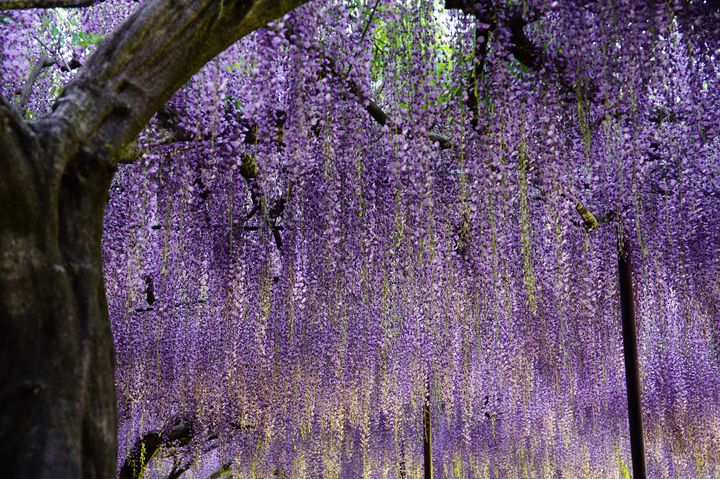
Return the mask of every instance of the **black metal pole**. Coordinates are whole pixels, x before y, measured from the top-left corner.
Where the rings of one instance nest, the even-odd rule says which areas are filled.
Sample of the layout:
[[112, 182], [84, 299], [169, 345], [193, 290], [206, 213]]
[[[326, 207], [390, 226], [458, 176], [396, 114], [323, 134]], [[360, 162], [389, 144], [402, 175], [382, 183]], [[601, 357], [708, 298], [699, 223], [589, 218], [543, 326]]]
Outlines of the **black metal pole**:
[[646, 473], [642, 422], [640, 378], [637, 343], [634, 297], [630, 248], [627, 239], [620, 239], [618, 247], [618, 270], [622, 323], [624, 357], [627, 393], [633, 479], [646, 479]]
[[424, 479], [433, 479], [432, 443], [432, 429], [430, 403], [430, 393], [426, 393], [423, 410], [423, 444], [424, 466]]

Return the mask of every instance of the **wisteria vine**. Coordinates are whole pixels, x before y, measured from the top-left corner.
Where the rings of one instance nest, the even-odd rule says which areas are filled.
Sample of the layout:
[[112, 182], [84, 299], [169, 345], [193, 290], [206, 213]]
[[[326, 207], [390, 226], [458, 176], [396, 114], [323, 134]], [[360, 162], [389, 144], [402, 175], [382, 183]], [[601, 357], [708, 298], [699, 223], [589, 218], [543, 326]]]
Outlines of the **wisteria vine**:
[[[436, 478], [564, 477], [629, 477], [630, 466], [617, 274], [618, 240], [633, 251], [648, 476], [716, 478], [720, 473], [720, 14], [716, 2], [460, 1], [335, 0], [313, 2], [232, 46], [193, 77], [153, 119], [133, 147], [137, 159], [117, 170], [106, 211], [103, 259], [117, 358], [116, 381], [120, 430], [119, 476], [196, 477], [423, 477], [423, 407], [429, 398]], [[1, 90], [28, 119], [43, 117], [66, 82], [99, 41], [136, 7], [133, 1], [108, 1], [87, 9], [10, 11], [0, 15]]]

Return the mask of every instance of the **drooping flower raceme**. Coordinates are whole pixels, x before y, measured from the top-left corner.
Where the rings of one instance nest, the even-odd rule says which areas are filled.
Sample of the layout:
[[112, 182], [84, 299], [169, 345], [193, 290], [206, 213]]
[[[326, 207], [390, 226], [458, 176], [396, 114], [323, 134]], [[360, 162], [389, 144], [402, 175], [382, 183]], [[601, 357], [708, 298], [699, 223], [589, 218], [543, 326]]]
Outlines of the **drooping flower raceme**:
[[[617, 241], [627, 241], [633, 254], [648, 469], [651, 477], [716, 477], [720, 470], [720, 183], [718, 24], [703, 3], [591, 2], [447, 2], [345, 1], [314, 2], [233, 46], [198, 72], [153, 119], [139, 139], [140, 159], [118, 170], [107, 207], [103, 248], [107, 291], [118, 360], [116, 376], [120, 427], [120, 464], [142, 435], [180, 418], [192, 422], [192, 436], [183, 444], [167, 444], [147, 472], [164, 478], [173, 467], [204, 478], [223, 465], [242, 477], [418, 477], [422, 471], [423, 403], [429, 396], [434, 427], [435, 475], [442, 478], [529, 477], [620, 477], [630, 467], [617, 274]], [[28, 98], [21, 98], [25, 78], [50, 46], [59, 64], [82, 59], [133, 3], [109, 2], [79, 12], [12, 13], [2, 18], [3, 91], [31, 117], [45, 114], [55, 90], [74, 70], [52, 66], [44, 70]], [[592, 212], [597, 224], [589, 224], [581, 212]]]

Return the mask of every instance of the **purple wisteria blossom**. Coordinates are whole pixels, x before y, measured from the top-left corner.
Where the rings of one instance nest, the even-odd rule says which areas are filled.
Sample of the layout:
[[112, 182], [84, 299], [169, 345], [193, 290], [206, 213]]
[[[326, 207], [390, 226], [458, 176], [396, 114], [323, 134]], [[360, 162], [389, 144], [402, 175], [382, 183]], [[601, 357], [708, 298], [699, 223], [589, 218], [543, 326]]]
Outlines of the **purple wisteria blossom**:
[[[429, 400], [435, 478], [626, 478], [632, 473], [618, 282], [618, 243], [632, 251], [647, 477], [713, 478], [720, 476], [720, 7], [714, 2], [446, 0], [315, 0], [235, 43], [192, 76], [140, 132], [132, 160], [118, 166], [105, 208], [102, 259], [117, 362], [118, 474], [134, 459], [147, 477], [362, 478], [423, 478], [424, 407]], [[0, 16], [1, 93], [29, 120], [46, 116], [61, 91], [102, 40], [138, 7], [134, 1], [108, 1], [85, 9], [11, 11]], [[141, 460], [136, 450], [150, 431], [181, 431]]]

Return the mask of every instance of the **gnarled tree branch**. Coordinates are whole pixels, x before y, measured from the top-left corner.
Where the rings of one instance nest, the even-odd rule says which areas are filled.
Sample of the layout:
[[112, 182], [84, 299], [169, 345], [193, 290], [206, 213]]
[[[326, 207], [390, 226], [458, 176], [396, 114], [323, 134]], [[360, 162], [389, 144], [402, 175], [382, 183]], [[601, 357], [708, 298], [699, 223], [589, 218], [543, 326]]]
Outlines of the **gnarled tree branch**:
[[[176, 415], [167, 425], [160, 430], [152, 430], [142, 435], [135, 441], [120, 470], [119, 479], [142, 479], [148, 465], [153, 458], [164, 448], [187, 446], [197, 434], [192, 419], [182, 415]], [[190, 468], [193, 462], [187, 459], [176, 463], [168, 475], [168, 479], [177, 479]], [[210, 433], [205, 439], [204, 454], [217, 447], [217, 442], [213, 442], [219, 438], [218, 433]], [[254, 425], [231, 423], [232, 431], [239, 432], [254, 428]], [[223, 465], [225, 472], [229, 471], [230, 464]]]
[[[238, 39], [305, 2], [305, 0], [258, 0], [252, 1], [226, 0], [222, 2], [210, 0], [163, 0], [143, 3], [116, 32], [102, 41], [97, 50], [67, 87], [55, 105], [53, 114], [40, 122], [40, 128], [52, 136], [58, 149], [76, 153], [72, 157], [80, 159], [89, 155], [102, 162], [112, 159], [118, 150], [135, 138], [150, 118], [190, 76], [212, 58]], [[65, 165], [60, 163], [58, 170], [63, 171]]]
[[26, 105], [31, 95], [33, 86], [44, 69], [48, 68], [54, 64], [55, 62], [47, 56], [43, 56], [35, 63], [25, 84], [23, 87], [18, 104], [18, 106], [21, 111]]
[[[34, 65], [26, 82], [22, 90], [18, 104], [19, 109], [22, 110], [27, 104], [30, 98], [34, 86], [41, 73], [46, 69], [54, 65], [58, 65], [58, 60], [43, 55]], [[75, 58], [68, 64], [59, 65], [60, 69], [64, 71], [73, 70], [79, 67], [80, 65], [79, 61]]]
[[166, 426], [161, 430], [154, 430], [144, 434], [136, 440], [124, 462], [119, 475], [119, 479], [141, 479], [147, 466], [161, 447], [166, 446], [171, 444], [184, 445], [190, 442], [194, 434], [192, 421], [186, 417], [178, 415]]
[[[313, 49], [312, 52], [322, 58], [328, 66], [330, 73], [336, 77], [347, 86], [348, 90], [345, 95], [351, 94], [365, 109], [374, 120], [381, 126], [389, 126], [393, 132], [397, 133], [401, 132], [399, 126], [393, 123], [388, 114], [374, 101], [365, 94], [360, 86], [350, 78], [343, 74], [334, 59], [318, 49]], [[433, 142], [437, 142], [441, 149], [449, 149], [452, 145], [449, 139], [442, 135], [434, 133], [428, 133], [427, 138]], [[302, 48], [293, 38], [288, 31], [287, 40], [299, 48]]]
[[[504, 22], [501, 20], [502, 16], [498, 14], [496, 7], [491, 1], [475, 2], [468, 0], [446, 0], [445, 9], [460, 9], [463, 13], [474, 16], [489, 32], [501, 26], [505, 26], [510, 34], [508, 50], [516, 60], [530, 70], [537, 72], [545, 70], [557, 76], [557, 81], [565, 92], [575, 97], [575, 86], [566, 77], [565, 73], [567, 61], [563, 58], [554, 58], [546, 54], [544, 50], [532, 42], [525, 32], [526, 26], [541, 18], [542, 14], [540, 10], [535, 9], [530, 12], [529, 16], [518, 9], [510, 14]], [[592, 84], [585, 84], [586, 89], [591, 96], [598, 89]], [[481, 52], [483, 60], [486, 52]]]

